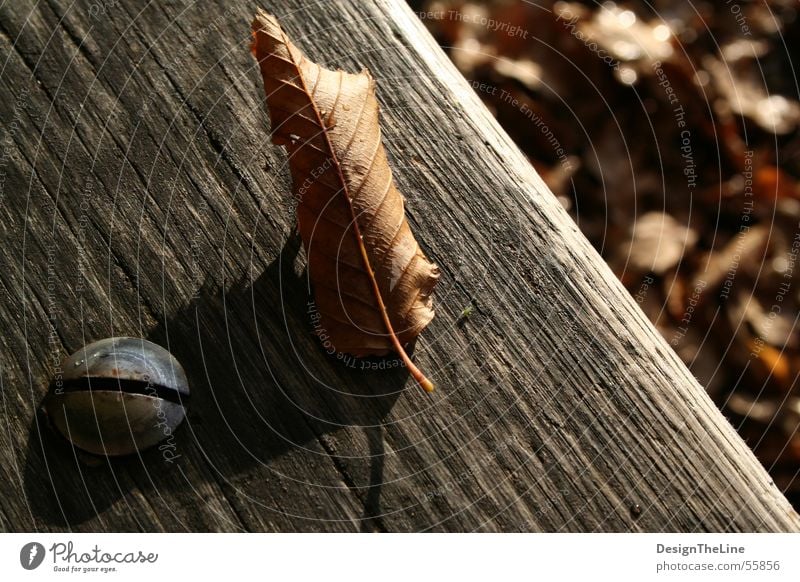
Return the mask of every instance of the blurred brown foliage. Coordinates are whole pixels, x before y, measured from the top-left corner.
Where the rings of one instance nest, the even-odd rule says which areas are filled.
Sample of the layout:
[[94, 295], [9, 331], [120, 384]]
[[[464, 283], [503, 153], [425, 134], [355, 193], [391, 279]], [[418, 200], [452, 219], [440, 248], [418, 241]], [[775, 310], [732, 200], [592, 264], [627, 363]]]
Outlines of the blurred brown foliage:
[[688, 2], [672, 0], [617, 2], [433, 1], [409, 2], [523, 151], [650, 318], [718, 404], [793, 503], [800, 509], [800, 417], [798, 309], [800, 302], [800, 109], [797, 73], [791, 55], [800, 55], [800, 21], [795, 0]]

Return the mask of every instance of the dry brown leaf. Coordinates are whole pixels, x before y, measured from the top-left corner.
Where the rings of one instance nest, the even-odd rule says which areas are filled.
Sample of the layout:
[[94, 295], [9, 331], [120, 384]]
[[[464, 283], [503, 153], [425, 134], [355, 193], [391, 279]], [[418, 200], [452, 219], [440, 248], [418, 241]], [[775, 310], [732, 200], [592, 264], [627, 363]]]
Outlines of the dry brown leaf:
[[403, 199], [395, 186], [381, 140], [374, 80], [367, 71], [357, 74], [328, 70], [308, 60], [290, 41], [274, 17], [260, 10], [253, 21], [253, 52], [261, 68], [271, 121], [273, 142], [287, 148], [297, 206], [298, 227], [308, 259], [308, 267], [320, 320], [317, 333], [326, 336], [335, 350], [359, 357], [397, 352], [419, 384], [430, 392], [432, 384], [412, 362], [404, 349], [433, 319], [431, 292], [439, 276], [438, 268], [426, 258], [416, 241], [405, 218]]
[[758, 58], [758, 45], [754, 44], [748, 57], [741, 56], [735, 60], [724, 60], [709, 56], [703, 63], [709, 72], [722, 99], [715, 100], [714, 104], [720, 117], [725, 118], [730, 111], [751, 119], [765, 131], [777, 134], [784, 135], [794, 132], [800, 123], [800, 104], [795, 100], [779, 94], [770, 94], [764, 82], [763, 64]]
[[693, 286], [705, 284], [708, 297], [722, 285], [729, 292], [728, 288], [736, 277], [746, 274], [751, 275], [762, 267], [769, 249], [770, 235], [770, 229], [763, 225], [757, 225], [737, 234], [720, 249], [708, 253], [704, 262], [704, 269], [695, 274]]
[[592, 18], [578, 23], [578, 27], [585, 36], [585, 43], [592, 51], [591, 44], [595, 43], [606, 50], [606, 53], [596, 52], [601, 59], [609, 56], [619, 62], [641, 61], [649, 67], [654, 63], [667, 59], [674, 53], [670, 40], [672, 34], [669, 28], [658, 19], [650, 23], [643, 21], [631, 10], [609, 4], [594, 12]]
[[627, 263], [628, 267], [638, 272], [652, 272], [658, 275], [662, 275], [679, 264], [684, 256], [692, 250], [698, 239], [697, 233], [693, 229], [667, 214], [659, 212], [648, 212], [639, 217], [631, 230], [630, 240], [627, 245], [620, 246], [618, 261]]

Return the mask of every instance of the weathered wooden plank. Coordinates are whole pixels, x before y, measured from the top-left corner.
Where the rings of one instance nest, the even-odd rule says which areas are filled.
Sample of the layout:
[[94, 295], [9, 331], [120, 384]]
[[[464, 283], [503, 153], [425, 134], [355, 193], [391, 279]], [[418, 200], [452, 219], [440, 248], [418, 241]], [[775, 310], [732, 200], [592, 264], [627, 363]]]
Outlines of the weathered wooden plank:
[[[436, 295], [437, 317], [418, 343], [415, 359], [439, 386], [434, 396], [423, 395], [401, 369], [362, 371], [329, 358], [310, 333], [303, 255], [292, 232], [286, 155], [269, 142], [261, 81], [246, 44], [254, 6], [248, 2], [75, 3], [24, 1], [0, 8], [0, 108], [8, 138], [3, 140], [2, 225], [2, 395], [4, 431], [0, 435], [0, 478], [13, 493], [0, 498], [0, 528], [11, 530], [322, 530], [327, 531], [798, 530], [800, 521], [747, 448], [639, 310], [407, 7], [398, 0], [311, 2], [292, 0], [269, 4], [301, 47], [320, 63], [355, 70], [367, 66], [378, 80], [384, 139], [417, 239], [444, 272]], [[177, 434], [176, 461], [169, 463], [156, 451], [92, 468], [81, 465], [67, 446], [37, 424], [35, 412], [58, 359], [92, 339], [119, 334], [142, 335], [169, 347], [186, 366], [194, 392], [188, 422]], [[469, 319], [461, 310], [476, 305]]]

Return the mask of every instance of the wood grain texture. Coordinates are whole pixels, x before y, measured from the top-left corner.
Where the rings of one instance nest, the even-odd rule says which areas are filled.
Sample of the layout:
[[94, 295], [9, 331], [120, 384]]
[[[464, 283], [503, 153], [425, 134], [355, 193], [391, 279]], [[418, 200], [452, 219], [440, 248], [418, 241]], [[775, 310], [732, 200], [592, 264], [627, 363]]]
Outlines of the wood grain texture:
[[[20, 0], [0, 7], [0, 117], [3, 121], [0, 194], [2, 322], [2, 426], [0, 433], [0, 530], [425, 531], [798, 531], [800, 521], [744, 443], [648, 321], [404, 3], [398, 0], [276, 1], [266, 6], [315, 62], [352, 71], [368, 68], [377, 80], [384, 143], [416, 237], [443, 272], [437, 289], [437, 314], [413, 356], [438, 386], [433, 396], [422, 395], [400, 367], [364, 371], [330, 358], [312, 333], [304, 256], [291, 228], [290, 180], [283, 151], [270, 143], [260, 75], [248, 49], [252, 2], [73, 2]], [[188, 422], [177, 431], [172, 463], [157, 450], [88, 468], [37, 420], [36, 411], [61, 357], [96, 339], [112, 335], [144, 336], [171, 349], [187, 369], [193, 392]]]

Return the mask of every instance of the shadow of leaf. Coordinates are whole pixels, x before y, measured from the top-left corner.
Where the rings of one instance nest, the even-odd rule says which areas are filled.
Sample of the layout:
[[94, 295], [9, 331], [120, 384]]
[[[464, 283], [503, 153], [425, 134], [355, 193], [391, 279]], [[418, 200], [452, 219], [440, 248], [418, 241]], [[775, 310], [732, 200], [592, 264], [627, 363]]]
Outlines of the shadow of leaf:
[[[156, 448], [128, 458], [96, 459], [89, 467], [65, 440], [51, 431], [42, 415], [37, 416], [31, 427], [25, 464], [25, 490], [36, 518], [48, 527], [73, 528], [98, 515], [102, 524], [104, 513], [137, 488], [146, 496], [160, 496], [163, 489], [187, 505], [173, 509], [185, 517], [178, 522], [160, 521], [157, 527], [168, 529], [204, 529], [205, 522], [191, 522], [196, 496], [181, 491], [194, 488], [196, 478], [224, 484], [240, 473], [268, 470], [270, 461], [290, 450], [300, 449], [344, 427], [362, 426], [367, 432], [371, 467], [368, 485], [351, 487], [364, 506], [363, 529], [381, 529], [379, 502], [384, 460], [382, 425], [408, 380], [408, 373], [393, 360], [369, 359], [370, 363], [390, 362], [389, 370], [361, 371], [360, 361], [345, 363], [327, 355], [312, 333], [308, 308], [308, 287], [305, 276], [295, 274], [294, 265], [300, 242], [292, 236], [274, 261], [252, 284], [239, 284], [226, 294], [203, 288], [190, 305], [149, 332], [146, 338], [168, 348], [185, 367], [192, 391], [187, 420], [175, 434], [175, 447], [185, 459], [181, 471], [166, 471], [164, 458]], [[112, 531], [152, 529], [152, 521], [133, 515], [124, 520], [116, 509], [105, 526]], [[327, 451], [335, 463], [335, 453]]]

